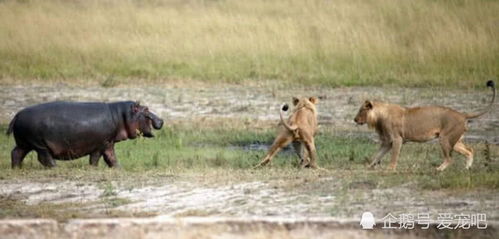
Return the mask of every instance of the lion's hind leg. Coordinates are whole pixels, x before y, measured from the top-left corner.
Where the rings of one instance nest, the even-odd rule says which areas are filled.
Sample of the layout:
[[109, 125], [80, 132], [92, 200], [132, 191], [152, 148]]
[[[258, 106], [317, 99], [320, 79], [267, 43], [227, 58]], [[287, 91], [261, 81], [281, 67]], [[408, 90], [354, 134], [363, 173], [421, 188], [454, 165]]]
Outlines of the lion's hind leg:
[[286, 135], [282, 135], [278, 136], [274, 142], [266, 155], [261, 161], [261, 162], [254, 167], [255, 168], [261, 167], [266, 165], [271, 162], [272, 158], [284, 147], [291, 143], [293, 139], [292, 135], [284, 134]]
[[318, 166], [316, 160], [317, 162], [317, 154], [314, 140], [313, 136], [312, 136], [308, 134], [302, 134], [303, 138], [303, 143], [310, 158], [310, 162], [308, 164], [309, 167], [313, 169], [319, 169], [324, 170]]
[[437, 168], [438, 171], [442, 171], [446, 169], [452, 162], [451, 156], [452, 148], [453, 148], [450, 144], [449, 140], [445, 137], [440, 136], [440, 143], [443, 154], [444, 160], [444, 162], [438, 167]]
[[451, 154], [454, 149], [455, 145], [458, 143], [464, 133], [464, 128], [461, 130], [455, 128], [451, 128], [451, 130], [446, 130], [440, 134], [439, 139], [444, 158], [444, 162], [437, 168], [438, 171], [442, 171], [446, 169], [452, 162]]
[[472, 166], [473, 160], [473, 149], [466, 146], [462, 141], [462, 139], [455, 144], [453, 150], [463, 155], [467, 158], [466, 161], [466, 169], [468, 169]]
[[300, 160], [300, 167], [303, 168], [309, 166], [310, 160], [308, 154], [308, 153], [305, 149], [304, 151], [303, 143], [299, 141], [293, 141], [293, 146], [295, 150], [295, 152], [298, 156]]

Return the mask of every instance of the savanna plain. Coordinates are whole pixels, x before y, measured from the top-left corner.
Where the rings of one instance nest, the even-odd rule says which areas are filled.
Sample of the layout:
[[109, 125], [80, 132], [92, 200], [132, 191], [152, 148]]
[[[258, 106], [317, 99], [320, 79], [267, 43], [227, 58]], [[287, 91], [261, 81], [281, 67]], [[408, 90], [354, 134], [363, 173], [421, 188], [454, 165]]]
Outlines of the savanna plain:
[[[464, 169], [464, 156], [453, 153], [454, 163], [441, 173], [434, 169], [443, 161], [437, 140], [424, 144], [408, 143], [403, 146], [397, 171], [387, 171], [388, 155], [376, 169], [369, 170], [366, 166], [378, 147], [379, 141], [375, 132], [352, 122], [357, 110], [366, 99], [382, 100], [407, 106], [444, 105], [462, 112], [479, 112], [489, 103], [491, 94], [484, 82], [499, 77], [499, 1], [293, 1], [176, 1], [172, 0], [128, 1], [109, 0], [103, 1], [5, 1], [0, 2], [0, 131], [4, 132], [15, 113], [30, 105], [56, 100], [108, 102], [126, 100], [138, 100], [165, 120], [164, 128], [154, 132], [155, 138], [141, 138], [118, 143], [115, 150], [121, 169], [109, 169], [102, 161], [98, 167], [89, 166], [87, 157], [71, 161], [59, 161], [56, 168], [46, 169], [37, 161], [35, 152], [28, 155], [22, 169], [10, 170], [10, 152], [14, 145], [14, 138], [0, 133], [0, 219], [49, 218], [64, 223], [83, 218], [161, 217], [188, 218], [329, 218], [358, 220], [365, 210], [379, 217], [391, 214], [428, 212], [435, 216], [439, 213], [486, 213], [488, 222], [499, 222], [499, 111], [496, 103], [491, 112], [470, 122], [464, 141], [476, 152], [471, 170]], [[298, 169], [298, 158], [290, 147], [278, 154], [269, 167], [252, 169], [265, 154], [276, 134], [281, 103], [291, 103], [292, 96], [318, 96], [319, 132], [316, 137], [318, 164], [326, 170]], [[350, 231], [340, 234], [317, 234], [317, 229], [291, 234], [281, 228], [277, 231], [263, 230], [248, 236], [258, 238], [360, 238], [370, 235]], [[174, 234], [178, 237], [203, 238], [216, 233], [218, 229], [201, 228], [196, 233]], [[468, 237], [467, 234], [445, 232], [448, 238]], [[497, 228], [479, 236], [494, 238]], [[243, 232], [225, 235], [229, 238], [248, 234]], [[395, 235], [371, 234], [383, 238]], [[439, 231], [429, 236], [442, 236]]]

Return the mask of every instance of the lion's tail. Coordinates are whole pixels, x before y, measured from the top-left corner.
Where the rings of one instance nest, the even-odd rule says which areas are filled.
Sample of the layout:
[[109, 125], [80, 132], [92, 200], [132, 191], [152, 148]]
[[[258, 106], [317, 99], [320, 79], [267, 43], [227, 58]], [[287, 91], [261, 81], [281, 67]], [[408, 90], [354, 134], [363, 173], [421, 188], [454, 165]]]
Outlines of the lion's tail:
[[495, 100], [496, 94], [496, 90], [494, 81], [490, 80], [486, 83], [487, 88], [488, 87], [491, 87], [493, 92], [493, 95], [491, 100], [489, 104], [485, 110], [483, 112], [470, 114], [466, 114], [466, 118], [469, 119], [475, 118], [479, 117], [488, 112], [493, 108], [493, 105]]
[[287, 104], [283, 104], [280, 110], [280, 118], [281, 122], [284, 126], [284, 127], [290, 131], [294, 132], [297, 128], [297, 126], [295, 125], [291, 126], [287, 123], [285, 119], [284, 120], [283, 112], [288, 110], [289, 106]]
[[14, 117], [9, 124], [8, 128], [6, 132], [7, 135], [10, 135], [13, 131], [14, 124], [17, 118], [17, 115], [15, 116]]

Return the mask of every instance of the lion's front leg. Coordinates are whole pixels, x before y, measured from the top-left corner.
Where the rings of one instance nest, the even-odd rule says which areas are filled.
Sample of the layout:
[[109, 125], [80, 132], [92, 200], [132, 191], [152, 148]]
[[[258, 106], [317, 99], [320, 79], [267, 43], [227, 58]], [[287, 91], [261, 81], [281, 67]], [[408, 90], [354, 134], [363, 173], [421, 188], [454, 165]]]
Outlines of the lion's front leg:
[[377, 152], [372, 159], [371, 162], [368, 167], [370, 168], [374, 168], [386, 154], [391, 149], [392, 145], [389, 143], [383, 142]]
[[389, 168], [391, 170], [395, 170], [397, 166], [397, 163], [401, 148], [403, 143], [403, 139], [400, 137], [396, 138], [395, 138], [392, 143], [392, 151], [391, 160]]

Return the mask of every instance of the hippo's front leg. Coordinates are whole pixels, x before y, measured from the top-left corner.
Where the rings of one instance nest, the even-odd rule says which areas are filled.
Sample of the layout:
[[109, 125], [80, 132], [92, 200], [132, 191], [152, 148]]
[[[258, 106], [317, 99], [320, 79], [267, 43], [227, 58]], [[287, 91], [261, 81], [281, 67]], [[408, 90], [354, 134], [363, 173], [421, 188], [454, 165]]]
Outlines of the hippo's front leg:
[[90, 154], [89, 164], [92, 166], [93, 166], [97, 167], [98, 165], [99, 160], [102, 155], [102, 152], [101, 151], [97, 151]]
[[114, 148], [114, 144], [113, 144], [109, 146], [105, 149], [103, 153], [104, 160], [109, 167], [120, 167], [120, 166], [117, 161], [115, 154]]

